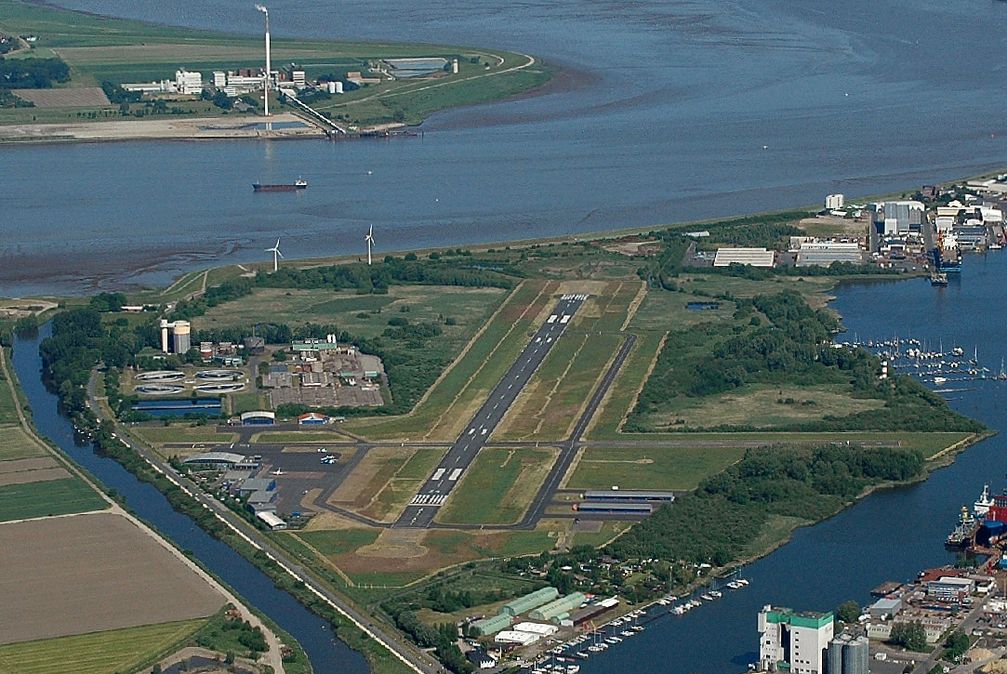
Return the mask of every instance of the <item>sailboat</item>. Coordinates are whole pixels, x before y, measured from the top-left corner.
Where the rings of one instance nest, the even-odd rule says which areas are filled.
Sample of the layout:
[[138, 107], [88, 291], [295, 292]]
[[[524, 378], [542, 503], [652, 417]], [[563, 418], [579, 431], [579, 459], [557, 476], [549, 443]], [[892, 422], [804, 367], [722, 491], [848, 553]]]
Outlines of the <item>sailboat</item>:
[[1007, 369], [1005, 369], [1005, 364], [1004, 359], [1002, 356], [1001, 366], [1000, 370], [996, 378], [999, 380], [1007, 380]]

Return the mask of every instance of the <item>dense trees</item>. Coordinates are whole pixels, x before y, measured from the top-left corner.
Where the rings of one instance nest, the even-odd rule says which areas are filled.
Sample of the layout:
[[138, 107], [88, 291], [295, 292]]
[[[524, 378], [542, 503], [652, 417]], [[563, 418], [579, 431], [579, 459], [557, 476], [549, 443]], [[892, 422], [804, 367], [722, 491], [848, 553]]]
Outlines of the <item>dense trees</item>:
[[863, 449], [828, 445], [816, 448], [769, 447], [748, 450], [744, 458], [723, 472], [706, 480], [696, 492], [682, 496], [671, 506], [663, 507], [608, 546], [607, 550], [619, 558], [656, 558], [697, 563], [707, 562], [720, 565], [741, 557], [771, 514], [808, 520], [826, 517], [857, 496], [865, 487], [882, 482], [909, 480], [921, 474], [925, 462], [920, 452], [898, 448]]
[[927, 646], [925, 629], [919, 620], [911, 622], [901, 622], [893, 624], [889, 642], [893, 644], [904, 647], [910, 651], [923, 652], [926, 650]]
[[70, 71], [68, 65], [58, 58], [30, 58], [20, 59], [0, 58], [0, 89], [18, 89], [51, 88], [54, 82], [60, 83], [70, 80]]
[[845, 623], [856, 623], [861, 615], [861, 608], [858, 602], [854, 600], [850, 600], [840, 604], [835, 613], [837, 619]]

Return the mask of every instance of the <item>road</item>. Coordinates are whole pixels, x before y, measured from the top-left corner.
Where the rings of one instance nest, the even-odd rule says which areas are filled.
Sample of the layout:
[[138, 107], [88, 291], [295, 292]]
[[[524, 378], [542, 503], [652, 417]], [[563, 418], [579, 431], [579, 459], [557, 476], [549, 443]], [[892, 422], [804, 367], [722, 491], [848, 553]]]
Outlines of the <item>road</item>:
[[436, 514], [480, 451], [487, 443], [494, 431], [547, 355], [565, 331], [575, 313], [588, 297], [582, 294], [563, 295], [546, 321], [538, 330], [504, 376], [493, 389], [488, 398], [472, 419], [396, 522], [395, 527], [425, 528], [431, 525]]

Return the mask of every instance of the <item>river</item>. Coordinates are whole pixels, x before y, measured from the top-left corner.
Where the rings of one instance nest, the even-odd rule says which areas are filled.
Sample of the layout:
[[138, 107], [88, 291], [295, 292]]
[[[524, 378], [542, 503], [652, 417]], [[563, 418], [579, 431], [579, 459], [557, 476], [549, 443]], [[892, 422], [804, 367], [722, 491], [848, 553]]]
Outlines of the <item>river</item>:
[[[678, 0], [587, 0], [507, 2], [476, 0], [448, 5], [397, 0], [355, 4], [277, 0], [269, 4], [274, 36], [409, 40], [491, 46], [532, 53], [567, 69], [544, 95], [436, 114], [424, 126], [423, 139], [341, 142], [140, 142], [3, 148], [4, 218], [0, 225], [0, 294], [50, 294], [165, 282], [180, 271], [231, 262], [266, 261], [277, 236], [287, 257], [364, 253], [363, 236], [373, 222], [377, 253], [419, 247], [469, 244], [642, 226], [818, 203], [826, 193], [871, 194], [977, 173], [1003, 164], [1007, 148], [1002, 111], [1007, 105], [1002, 56], [1007, 34], [997, 28], [1007, 16], [1007, 3], [990, 0]], [[67, 7], [179, 25], [258, 33], [261, 17], [246, 0], [134, 0], [54, 0]], [[299, 175], [311, 182], [304, 194], [252, 195], [250, 182], [292, 180]]]
[[107, 487], [115, 490], [135, 514], [153, 526], [180, 549], [189, 551], [208, 569], [233, 589], [245, 600], [269, 617], [299, 641], [317, 673], [366, 674], [369, 670], [362, 656], [335, 639], [326, 622], [303, 607], [290, 595], [277, 589], [271, 580], [227, 545], [211, 537], [186, 516], [175, 511], [161, 493], [151, 485], [140, 481], [114, 460], [96, 455], [91, 443], [81, 444], [75, 441], [72, 423], [59, 413], [56, 396], [46, 390], [40, 379], [41, 360], [38, 351], [39, 342], [50, 333], [48, 322], [35, 338], [15, 337], [13, 365], [30, 406], [35, 425], [39, 432], [53, 441], [76, 463], [85, 469]]

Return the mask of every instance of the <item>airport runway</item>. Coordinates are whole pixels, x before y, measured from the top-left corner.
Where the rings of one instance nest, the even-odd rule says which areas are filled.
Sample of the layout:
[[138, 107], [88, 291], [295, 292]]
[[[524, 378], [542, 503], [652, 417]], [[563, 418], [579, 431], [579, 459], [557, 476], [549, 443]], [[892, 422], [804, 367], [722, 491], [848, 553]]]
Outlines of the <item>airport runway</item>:
[[566, 328], [575, 313], [588, 297], [582, 294], [563, 295], [547, 320], [539, 329], [499, 383], [495, 386], [487, 400], [472, 419], [396, 522], [395, 527], [425, 528], [431, 524], [438, 510], [444, 503], [482, 447], [486, 445], [493, 432], [517, 397]]

